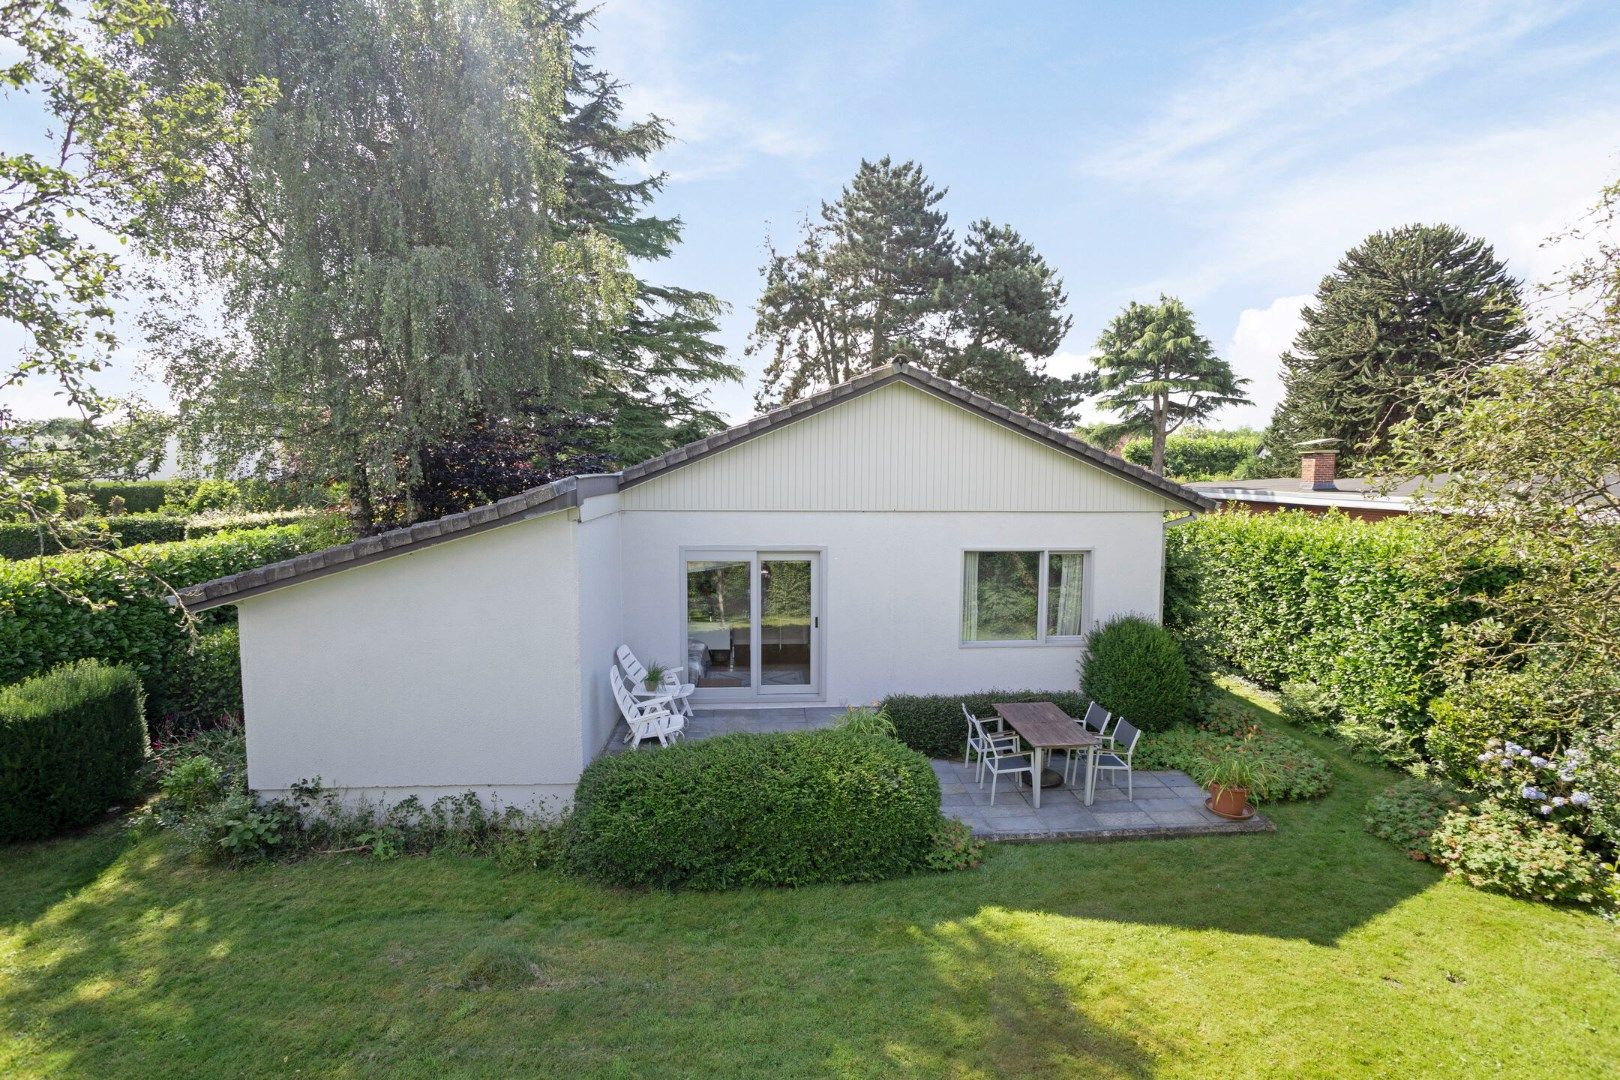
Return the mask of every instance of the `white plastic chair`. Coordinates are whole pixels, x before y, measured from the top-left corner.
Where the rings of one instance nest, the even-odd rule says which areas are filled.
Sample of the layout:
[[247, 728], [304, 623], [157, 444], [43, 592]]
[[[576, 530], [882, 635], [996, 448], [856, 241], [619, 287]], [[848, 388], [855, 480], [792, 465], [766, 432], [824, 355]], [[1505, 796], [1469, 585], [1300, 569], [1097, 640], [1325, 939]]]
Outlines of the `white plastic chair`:
[[673, 708], [673, 699], [666, 695], [640, 699], [633, 696], [617, 666], [610, 666], [609, 675], [614, 697], [628, 729], [625, 739], [634, 748], [647, 739], [656, 739], [661, 746], [667, 746], [672, 739], [684, 736], [685, 718]]
[[1028, 774], [1031, 784], [1036, 782], [1032, 755], [1018, 752], [992, 742], [987, 747], [981, 761], [980, 784], [984, 770], [991, 772], [991, 788], [990, 805], [994, 806], [997, 782], [1000, 775], [1014, 775], [1018, 784], [1022, 787], [1022, 776]]
[[[1098, 772], [1110, 772], [1125, 771], [1127, 775], [1127, 801], [1134, 801], [1132, 763], [1134, 752], [1142, 733], [1122, 717], [1114, 727], [1112, 746], [1098, 753], [1094, 768]], [[1091, 782], [1094, 791], [1095, 773]]]
[[964, 755], [964, 765], [972, 764], [973, 757], [977, 755], [980, 762], [978, 777], [981, 783], [984, 769], [982, 764], [985, 750], [991, 743], [996, 743], [1013, 752], [1018, 752], [1020, 741], [1017, 733], [1005, 731], [999, 716], [996, 720], [996, 728], [992, 730], [985, 727], [985, 723], [971, 713], [966, 704], [962, 702], [962, 710], [967, 723], [967, 748]]
[[680, 675], [684, 672], [684, 666], [678, 666], [665, 671], [659, 689], [655, 690], [646, 689], [647, 670], [627, 645], [621, 644], [615, 654], [619, 664], [623, 669], [631, 694], [638, 699], [665, 697], [671, 698], [676, 711], [688, 717], [692, 715], [689, 699], [695, 688], [694, 684], [682, 682]]

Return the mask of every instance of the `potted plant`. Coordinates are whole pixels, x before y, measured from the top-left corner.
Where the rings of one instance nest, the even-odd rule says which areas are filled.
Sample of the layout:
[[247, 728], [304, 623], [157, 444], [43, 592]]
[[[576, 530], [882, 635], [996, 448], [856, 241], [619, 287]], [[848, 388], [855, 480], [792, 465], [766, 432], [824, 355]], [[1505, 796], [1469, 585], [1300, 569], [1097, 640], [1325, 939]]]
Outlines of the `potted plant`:
[[655, 692], [661, 689], [668, 670], [664, 665], [656, 662], [647, 665], [644, 679], [645, 687], [648, 692]]
[[1225, 750], [1205, 760], [1197, 770], [1196, 780], [1211, 793], [1206, 805], [1215, 814], [1234, 820], [1245, 820], [1255, 812], [1249, 804], [1250, 795], [1263, 789], [1265, 782], [1265, 769], [1257, 757], [1235, 750]]

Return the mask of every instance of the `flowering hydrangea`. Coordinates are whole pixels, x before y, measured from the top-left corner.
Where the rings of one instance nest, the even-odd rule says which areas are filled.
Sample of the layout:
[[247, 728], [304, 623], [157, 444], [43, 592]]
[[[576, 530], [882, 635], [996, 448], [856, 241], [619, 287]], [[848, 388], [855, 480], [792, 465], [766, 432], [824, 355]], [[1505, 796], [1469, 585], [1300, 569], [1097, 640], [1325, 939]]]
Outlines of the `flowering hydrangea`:
[[1491, 771], [1485, 776], [1486, 786], [1505, 802], [1517, 800], [1520, 805], [1577, 833], [1585, 833], [1593, 801], [1589, 792], [1576, 788], [1589, 761], [1585, 752], [1572, 748], [1549, 754], [1537, 753], [1510, 740], [1492, 739], [1478, 758], [1481, 767]]

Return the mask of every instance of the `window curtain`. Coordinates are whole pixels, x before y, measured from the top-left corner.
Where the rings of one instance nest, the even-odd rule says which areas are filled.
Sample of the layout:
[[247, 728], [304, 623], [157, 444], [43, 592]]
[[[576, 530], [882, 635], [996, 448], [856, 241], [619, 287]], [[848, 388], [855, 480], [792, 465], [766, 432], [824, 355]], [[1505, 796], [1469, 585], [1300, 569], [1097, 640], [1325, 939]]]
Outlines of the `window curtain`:
[[1049, 596], [1049, 604], [1055, 600], [1056, 609], [1050, 632], [1052, 636], [1079, 636], [1082, 632], [1082, 591], [1083, 555], [1079, 553], [1062, 553], [1050, 557], [1057, 564], [1058, 579], [1055, 599]]
[[963, 641], [974, 641], [978, 639], [979, 619], [979, 591], [978, 587], [979, 567], [979, 553], [974, 551], [965, 552], [963, 587]]

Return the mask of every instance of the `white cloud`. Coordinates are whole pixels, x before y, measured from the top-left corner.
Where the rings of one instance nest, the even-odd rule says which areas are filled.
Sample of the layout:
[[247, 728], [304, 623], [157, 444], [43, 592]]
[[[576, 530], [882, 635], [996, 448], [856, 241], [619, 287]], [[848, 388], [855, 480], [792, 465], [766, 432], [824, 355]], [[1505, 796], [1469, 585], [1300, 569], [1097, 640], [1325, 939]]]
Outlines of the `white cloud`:
[[1299, 328], [1301, 310], [1310, 299], [1309, 294], [1278, 297], [1264, 308], [1247, 308], [1240, 313], [1228, 347], [1224, 353], [1237, 375], [1252, 380], [1246, 389], [1252, 401], [1250, 406], [1227, 408], [1217, 419], [1220, 424], [1265, 426], [1284, 392], [1279, 377], [1279, 356], [1290, 347]]
[[1185, 194], [1239, 181], [1262, 165], [1271, 170], [1304, 156], [1330, 123], [1448, 73], [1460, 65], [1509, 53], [1528, 35], [1566, 16], [1572, 5], [1531, 0], [1485, 0], [1467, 5], [1438, 2], [1411, 5], [1374, 17], [1349, 16], [1332, 23], [1320, 9], [1303, 12], [1269, 23], [1246, 35], [1214, 41], [1189, 80], [1132, 135], [1083, 163], [1084, 170], [1115, 180], [1159, 183]]
[[746, 81], [736, 77], [756, 66], [756, 57], [731, 51], [708, 53], [689, 42], [689, 28], [702, 25], [702, 20], [679, 3], [638, 0], [617, 0], [599, 9], [587, 42], [597, 48], [597, 64], [625, 83], [623, 96], [628, 116], [658, 115], [671, 123], [676, 141], [660, 155], [655, 167], [667, 171], [674, 182], [736, 172], [756, 157], [805, 159], [822, 151], [824, 140], [802, 127], [791, 114], [765, 115], [763, 103], [745, 93]]

